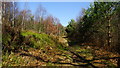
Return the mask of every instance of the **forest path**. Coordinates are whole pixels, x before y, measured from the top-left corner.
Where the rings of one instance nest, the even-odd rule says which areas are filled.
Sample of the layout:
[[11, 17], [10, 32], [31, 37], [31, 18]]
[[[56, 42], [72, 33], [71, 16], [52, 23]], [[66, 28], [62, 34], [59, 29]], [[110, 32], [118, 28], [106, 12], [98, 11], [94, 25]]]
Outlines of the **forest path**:
[[[119, 55], [117, 54], [111, 53], [113, 52], [108, 52], [102, 49], [95, 47], [89, 46], [89, 48], [86, 46], [81, 46], [77, 44], [72, 46], [69, 46], [68, 42], [66, 38], [62, 37], [57, 37], [57, 39], [60, 43], [65, 44], [60, 47], [57, 47], [53, 46], [55, 47], [48, 45], [44, 47], [46, 48], [37, 49], [30, 47], [26, 47], [29, 49], [25, 50], [25, 49], [20, 50], [20, 52], [15, 54], [16, 58], [19, 57], [21, 57], [21, 60], [25, 61], [24, 62], [20, 64], [23, 66], [73, 66], [90, 67], [107, 67], [112, 66], [116, 67], [117, 65], [117, 63], [115, 59], [114, 58], [110, 59], [108, 58], [113, 57], [119, 57]], [[9, 57], [11, 59], [12, 57], [13, 56]], [[66, 46], [67, 44], [68, 46]], [[14, 59], [14, 57], [12, 58]], [[12, 61], [14, 62], [14, 60]], [[11, 63], [11, 60], [10, 61]]]

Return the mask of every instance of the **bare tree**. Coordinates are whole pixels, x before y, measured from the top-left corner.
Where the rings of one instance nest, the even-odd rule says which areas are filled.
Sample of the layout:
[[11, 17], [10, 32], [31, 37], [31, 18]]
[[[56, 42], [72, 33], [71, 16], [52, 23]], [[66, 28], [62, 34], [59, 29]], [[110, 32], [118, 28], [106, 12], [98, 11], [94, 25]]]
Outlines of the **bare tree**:
[[38, 30], [39, 34], [40, 33], [42, 29], [43, 31], [45, 30], [41, 28], [46, 26], [43, 24], [41, 27], [41, 23], [42, 23], [47, 12], [45, 8], [43, 7], [41, 6], [43, 5], [39, 5], [36, 11], [35, 18], [36, 22], [40, 22], [37, 24], [39, 25]]
[[42, 21], [45, 16], [47, 11], [46, 10], [44, 7], [41, 6], [43, 5], [39, 5], [37, 9], [35, 14], [35, 18], [37, 22], [42, 22]]

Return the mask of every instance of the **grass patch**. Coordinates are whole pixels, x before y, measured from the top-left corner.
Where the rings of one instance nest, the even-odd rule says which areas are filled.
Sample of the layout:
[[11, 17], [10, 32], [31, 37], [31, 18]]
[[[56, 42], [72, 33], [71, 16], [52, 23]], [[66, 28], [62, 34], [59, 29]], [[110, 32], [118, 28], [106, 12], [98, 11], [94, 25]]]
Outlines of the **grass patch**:
[[46, 45], [53, 46], [55, 45], [54, 39], [53, 41], [50, 36], [46, 34], [41, 34], [30, 31], [25, 31], [21, 33], [21, 35], [27, 38], [28, 36], [29, 41], [31, 44], [30, 45], [31, 47], [39, 49], [46, 46]]

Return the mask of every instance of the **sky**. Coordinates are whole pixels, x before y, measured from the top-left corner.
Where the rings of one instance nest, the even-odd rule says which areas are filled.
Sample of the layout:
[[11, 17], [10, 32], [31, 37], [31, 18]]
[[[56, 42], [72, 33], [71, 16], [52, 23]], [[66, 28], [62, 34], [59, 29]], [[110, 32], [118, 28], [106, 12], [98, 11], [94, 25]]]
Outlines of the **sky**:
[[[89, 6], [91, 2], [27, 2], [26, 4], [27, 4], [27, 9], [30, 9], [33, 15], [34, 13], [35, 15], [36, 10], [40, 4], [41, 5], [47, 10], [47, 13], [59, 19], [61, 24], [64, 26], [67, 26], [69, 21], [72, 19], [75, 19], [76, 21], [76, 17], [79, 16], [80, 16], [80, 14], [83, 8], [87, 9]], [[25, 7], [25, 2], [19, 2], [19, 5], [18, 3], [20, 10], [22, 10], [26, 8], [26, 7]]]

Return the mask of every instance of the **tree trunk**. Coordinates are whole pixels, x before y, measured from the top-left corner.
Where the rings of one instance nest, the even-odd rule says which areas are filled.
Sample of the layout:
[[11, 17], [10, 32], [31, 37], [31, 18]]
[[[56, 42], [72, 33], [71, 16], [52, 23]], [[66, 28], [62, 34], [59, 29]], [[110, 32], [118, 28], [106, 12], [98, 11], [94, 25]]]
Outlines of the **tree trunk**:
[[13, 2], [13, 16], [12, 23], [12, 27], [14, 27], [14, 0]]

